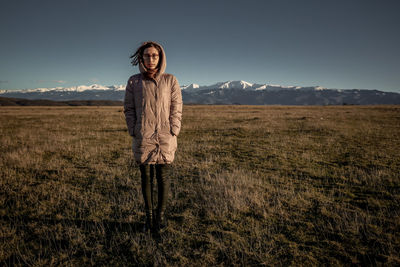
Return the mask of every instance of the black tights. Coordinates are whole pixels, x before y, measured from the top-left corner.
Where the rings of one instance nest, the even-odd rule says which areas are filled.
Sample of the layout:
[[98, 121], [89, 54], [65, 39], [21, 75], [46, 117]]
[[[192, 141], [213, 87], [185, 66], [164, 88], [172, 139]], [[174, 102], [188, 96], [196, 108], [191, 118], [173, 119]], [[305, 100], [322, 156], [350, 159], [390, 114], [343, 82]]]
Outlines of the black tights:
[[154, 172], [157, 180], [158, 193], [158, 197], [157, 201], [158, 203], [157, 210], [157, 216], [163, 214], [165, 210], [168, 196], [169, 184], [169, 172], [170, 166], [167, 164], [157, 164], [153, 165], [140, 165], [141, 179], [142, 190], [146, 212], [152, 212], [154, 208], [153, 201], [153, 184]]

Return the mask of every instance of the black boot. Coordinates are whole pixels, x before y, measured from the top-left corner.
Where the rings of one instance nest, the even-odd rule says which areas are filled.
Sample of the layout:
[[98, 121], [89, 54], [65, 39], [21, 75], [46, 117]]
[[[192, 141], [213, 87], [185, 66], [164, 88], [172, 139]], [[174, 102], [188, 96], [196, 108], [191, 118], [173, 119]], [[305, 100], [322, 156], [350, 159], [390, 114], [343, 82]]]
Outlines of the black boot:
[[142, 186], [142, 191], [144, 200], [146, 216], [146, 221], [143, 230], [145, 232], [152, 231], [152, 230], [154, 226], [154, 218], [153, 218], [155, 214], [153, 212], [153, 184], [154, 170], [154, 166], [152, 165], [140, 165], [141, 178]]
[[158, 188], [158, 200], [157, 211], [155, 215], [155, 222], [154, 227], [156, 231], [159, 231], [167, 226], [167, 221], [163, 211], [165, 211], [168, 197], [169, 186], [170, 166], [171, 165], [165, 164], [157, 164], [155, 167], [156, 172], [156, 176]]
[[155, 231], [159, 232], [161, 230], [167, 227], [167, 222], [166, 218], [164, 214], [164, 212], [157, 212], [156, 218], [154, 226]]
[[147, 232], [152, 231], [154, 227], [153, 226], [153, 214], [151, 210], [147, 210], [146, 213], [146, 220], [143, 230], [143, 232]]

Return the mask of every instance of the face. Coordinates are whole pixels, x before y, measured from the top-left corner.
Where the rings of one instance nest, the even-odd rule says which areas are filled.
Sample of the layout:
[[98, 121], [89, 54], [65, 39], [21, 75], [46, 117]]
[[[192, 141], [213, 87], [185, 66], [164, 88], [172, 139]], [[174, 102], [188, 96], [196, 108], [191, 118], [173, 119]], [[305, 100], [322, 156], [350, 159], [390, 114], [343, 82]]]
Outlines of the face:
[[145, 49], [143, 55], [143, 60], [144, 66], [148, 69], [153, 70], [151, 69], [156, 69], [159, 61], [159, 54], [157, 49], [153, 47], [149, 47]]

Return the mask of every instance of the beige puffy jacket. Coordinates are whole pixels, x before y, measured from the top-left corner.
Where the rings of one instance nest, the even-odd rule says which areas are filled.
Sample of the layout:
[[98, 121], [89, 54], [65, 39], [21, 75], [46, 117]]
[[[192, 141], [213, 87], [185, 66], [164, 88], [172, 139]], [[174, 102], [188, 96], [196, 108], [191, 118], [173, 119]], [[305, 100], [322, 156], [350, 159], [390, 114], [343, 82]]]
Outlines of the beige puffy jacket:
[[147, 79], [143, 74], [145, 70], [140, 62], [139, 67], [141, 74], [137, 74], [130, 77], [126, 87], [124, 103], [124, 112], [129, 133], [133, 138], [133, 149], [135, 160], [140, 164], [168, 164], [173, 162], [176, 149], [177, 149], [177, 137], [180, 131], [181, 126], [182, 108], [182, 99], [181, 90], [177, 80], [173, 75], [164, 73], [166, 66], [166, 58], [163, 48], [160, 46], [162, 50], [160, 57], [160, 69], [154, 79]]

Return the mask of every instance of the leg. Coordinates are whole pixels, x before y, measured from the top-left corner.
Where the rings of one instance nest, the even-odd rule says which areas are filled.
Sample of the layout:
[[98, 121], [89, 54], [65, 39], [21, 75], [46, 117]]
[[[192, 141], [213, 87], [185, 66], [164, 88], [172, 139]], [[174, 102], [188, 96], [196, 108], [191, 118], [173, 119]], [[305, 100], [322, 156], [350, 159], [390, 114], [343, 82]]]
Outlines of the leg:
[[146, 216], [146, 221], [145, 230], [149, 230], [152, 228], [153, 212], [152, 213], [153, 207], [153, 181], [154, 169], [153, 171], [154, 166], [152, 165], [140, 165], [141, 179], [142, 192], [144, 200]]
[[160, 229], [164, 226], [165, 222], [164, 214], [168, 197], [169, 186], [170, 166], [169, 164], [158, 164], [155, 166], [156, 170], [156, 175], [158, 190], [158, 204], [156, 216], [156, 220], [155, 225], [156, 229]]
[[152, 221], [151, 223], [153, 228], [154, 225], [154, 218], [156, 213], [155, 209], [154, 200], [154, 183], [155, 169], [154, 165], [149, 165], [150, 167], [150, 186], [151, 204], [152, 218], [151, 217]]

